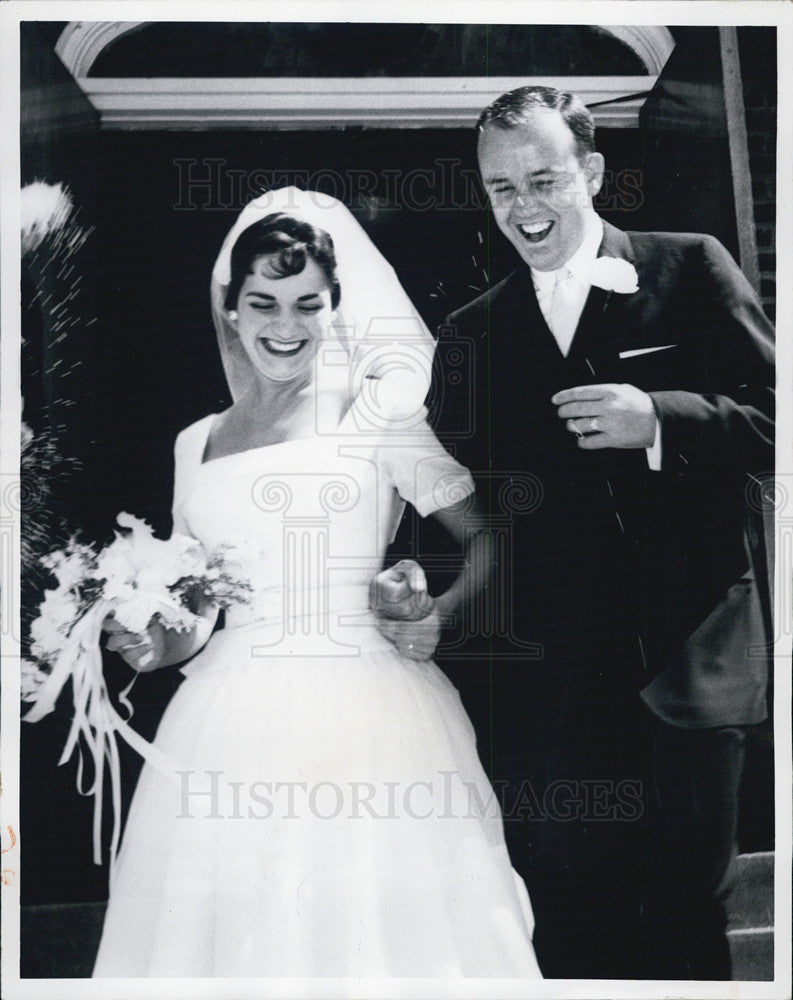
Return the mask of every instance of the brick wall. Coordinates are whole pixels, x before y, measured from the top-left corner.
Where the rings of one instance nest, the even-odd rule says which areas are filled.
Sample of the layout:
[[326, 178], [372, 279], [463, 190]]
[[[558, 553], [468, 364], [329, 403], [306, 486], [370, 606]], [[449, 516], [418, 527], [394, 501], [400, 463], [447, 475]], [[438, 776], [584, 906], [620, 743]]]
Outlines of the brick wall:
[[763, 27], [738, 28], [739, 47], [746, 115], [750, 163], [752, 178], [756, 230], [761, 278], [761, 293], [765, 309], [771, 319], [775, 320], [776, 290], [775, 219], [776, 207], [776, 46], [775, 29]]

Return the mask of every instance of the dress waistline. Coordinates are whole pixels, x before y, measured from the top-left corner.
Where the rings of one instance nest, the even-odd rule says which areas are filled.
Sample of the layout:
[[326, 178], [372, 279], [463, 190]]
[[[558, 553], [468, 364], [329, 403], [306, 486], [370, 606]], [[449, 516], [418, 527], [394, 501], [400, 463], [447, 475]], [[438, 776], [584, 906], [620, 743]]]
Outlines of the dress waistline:
[[291, 623], [313, 631], [338, 620], [340, 615], [361, 616], [361, 624], [368, 620], [369, 602], [369, 584], [352, 584], [314, 587], [296, 585], [287, 587], [275, 586], [256, 588], [247, 603], [233, 605], [226, 610], [226, 629], [234, 629], [253, 625], [274, 626]]

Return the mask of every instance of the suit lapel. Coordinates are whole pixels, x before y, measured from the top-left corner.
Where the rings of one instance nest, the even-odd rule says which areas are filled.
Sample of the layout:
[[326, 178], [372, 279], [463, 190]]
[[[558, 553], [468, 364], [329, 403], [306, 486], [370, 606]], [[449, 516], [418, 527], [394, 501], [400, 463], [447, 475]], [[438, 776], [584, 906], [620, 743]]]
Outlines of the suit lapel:
[[[568, 357], [572, 372], [582, 377], [578, 384], [597, 384], [623, 381], [619, 370], [619, 354], [622, 338], [628, 326], [628, 309], [633, 296], [591, 286]], [[629, 475], [647, 467], [643, 451], [632, 449], [606, 449], [590, 453], [592, 466], [598, 466], [607, 478], [621, 470]], [[598, 255], [623, 259], [635, 265], [635, 259], [628, 235], [603, 221], [604, 233]]]
[[[624, 324], [619, 322], [619, 315], [628, 297], [608, 290], [591, 286], [568, 356], [570, 360], [583, 362], [591, 375], [593, 383], [616, 381], [620, 346], [620, 335]], [[597, 255], [624, 259], [633, 264], [634, 256], [628, 235], [603, 221], [604, 235]]]
[[[589, 292], [568, 355], [564, 358], [540, 308], [529, 267], [521, 267], [514, 272], [493, 306], [504, 312], [498, 323], [493, 315], [494, 328], [509, 329], [514, 340], [512, 358], [517, 363], [520, 358], [542, 359], [562, 365], [569, 363], [572, 368], [580, 369], [592, 383], [618, 381], [618, 359], [622, 336], [627, 325], [620, 316], [633, 296], [619, 294], [593, 286]], [[635, 264], [635, 255], [627, 234], [603, 221], [603, 236], [598, 255], [620, 258]]]
[[522, 267], [513, 273], [507, 292], [499, 297], [499, 305], [505, 312], [500, 324], [494, 328], [509, 329], [513, 340], [512, 363], [519, 363], [520, 358], [532, 364], [539, 362], [562, 363], [562, 358], [556, 340], [547, 324], [539, 305], [529, 267]]
[[604, 369], [610, 370], [614, 367], [611, 362], [612, 354], [615, 358], [617, 353], [616, 343], [612, 343], [608, 334], [609, 326], [605, 323], [607, 309], [613, 293], [593, 286], [589, 292], [567, 357], [569, 362], [583, 361], [590, 373], [594, 382], [606, 381]]

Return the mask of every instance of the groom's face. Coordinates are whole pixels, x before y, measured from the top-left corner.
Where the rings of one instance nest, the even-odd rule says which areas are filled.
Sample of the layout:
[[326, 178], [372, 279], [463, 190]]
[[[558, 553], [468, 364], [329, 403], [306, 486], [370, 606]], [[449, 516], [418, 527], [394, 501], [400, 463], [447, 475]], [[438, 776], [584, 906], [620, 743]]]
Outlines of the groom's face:
[[536, 109], [527, 124], [514, 129], [504, 129], [488, 123], [481, 132], [478, 145], [479, 167], [497, 224], [527, 264], [539, 271], [555, 270], [565, 264], [582, 244], [587, 218], [593, 212], [592, 199], [602, 184], [603, 158], [599, 153], [589, 153], [579, 158], [574, 137], [559, 112], [549, 109]]

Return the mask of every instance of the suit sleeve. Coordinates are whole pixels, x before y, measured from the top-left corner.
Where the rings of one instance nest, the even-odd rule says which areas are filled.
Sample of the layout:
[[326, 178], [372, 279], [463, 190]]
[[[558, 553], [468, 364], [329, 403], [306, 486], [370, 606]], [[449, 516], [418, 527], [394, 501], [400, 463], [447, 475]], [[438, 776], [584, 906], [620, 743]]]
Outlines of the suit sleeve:
[[701, 244], [693, 295], [699, 300], [691, 303], [697, 319], [696, 347], [700, 362], [701, 393], [674, 389], [650, 393], [660, 422], [664, 471], [681, 471], [711, 467], [766, 471], [774, 464], [774, 420], [775, 406], [774, 331], [748, 281], [723, 246], [715, 238], [705, 236]]

